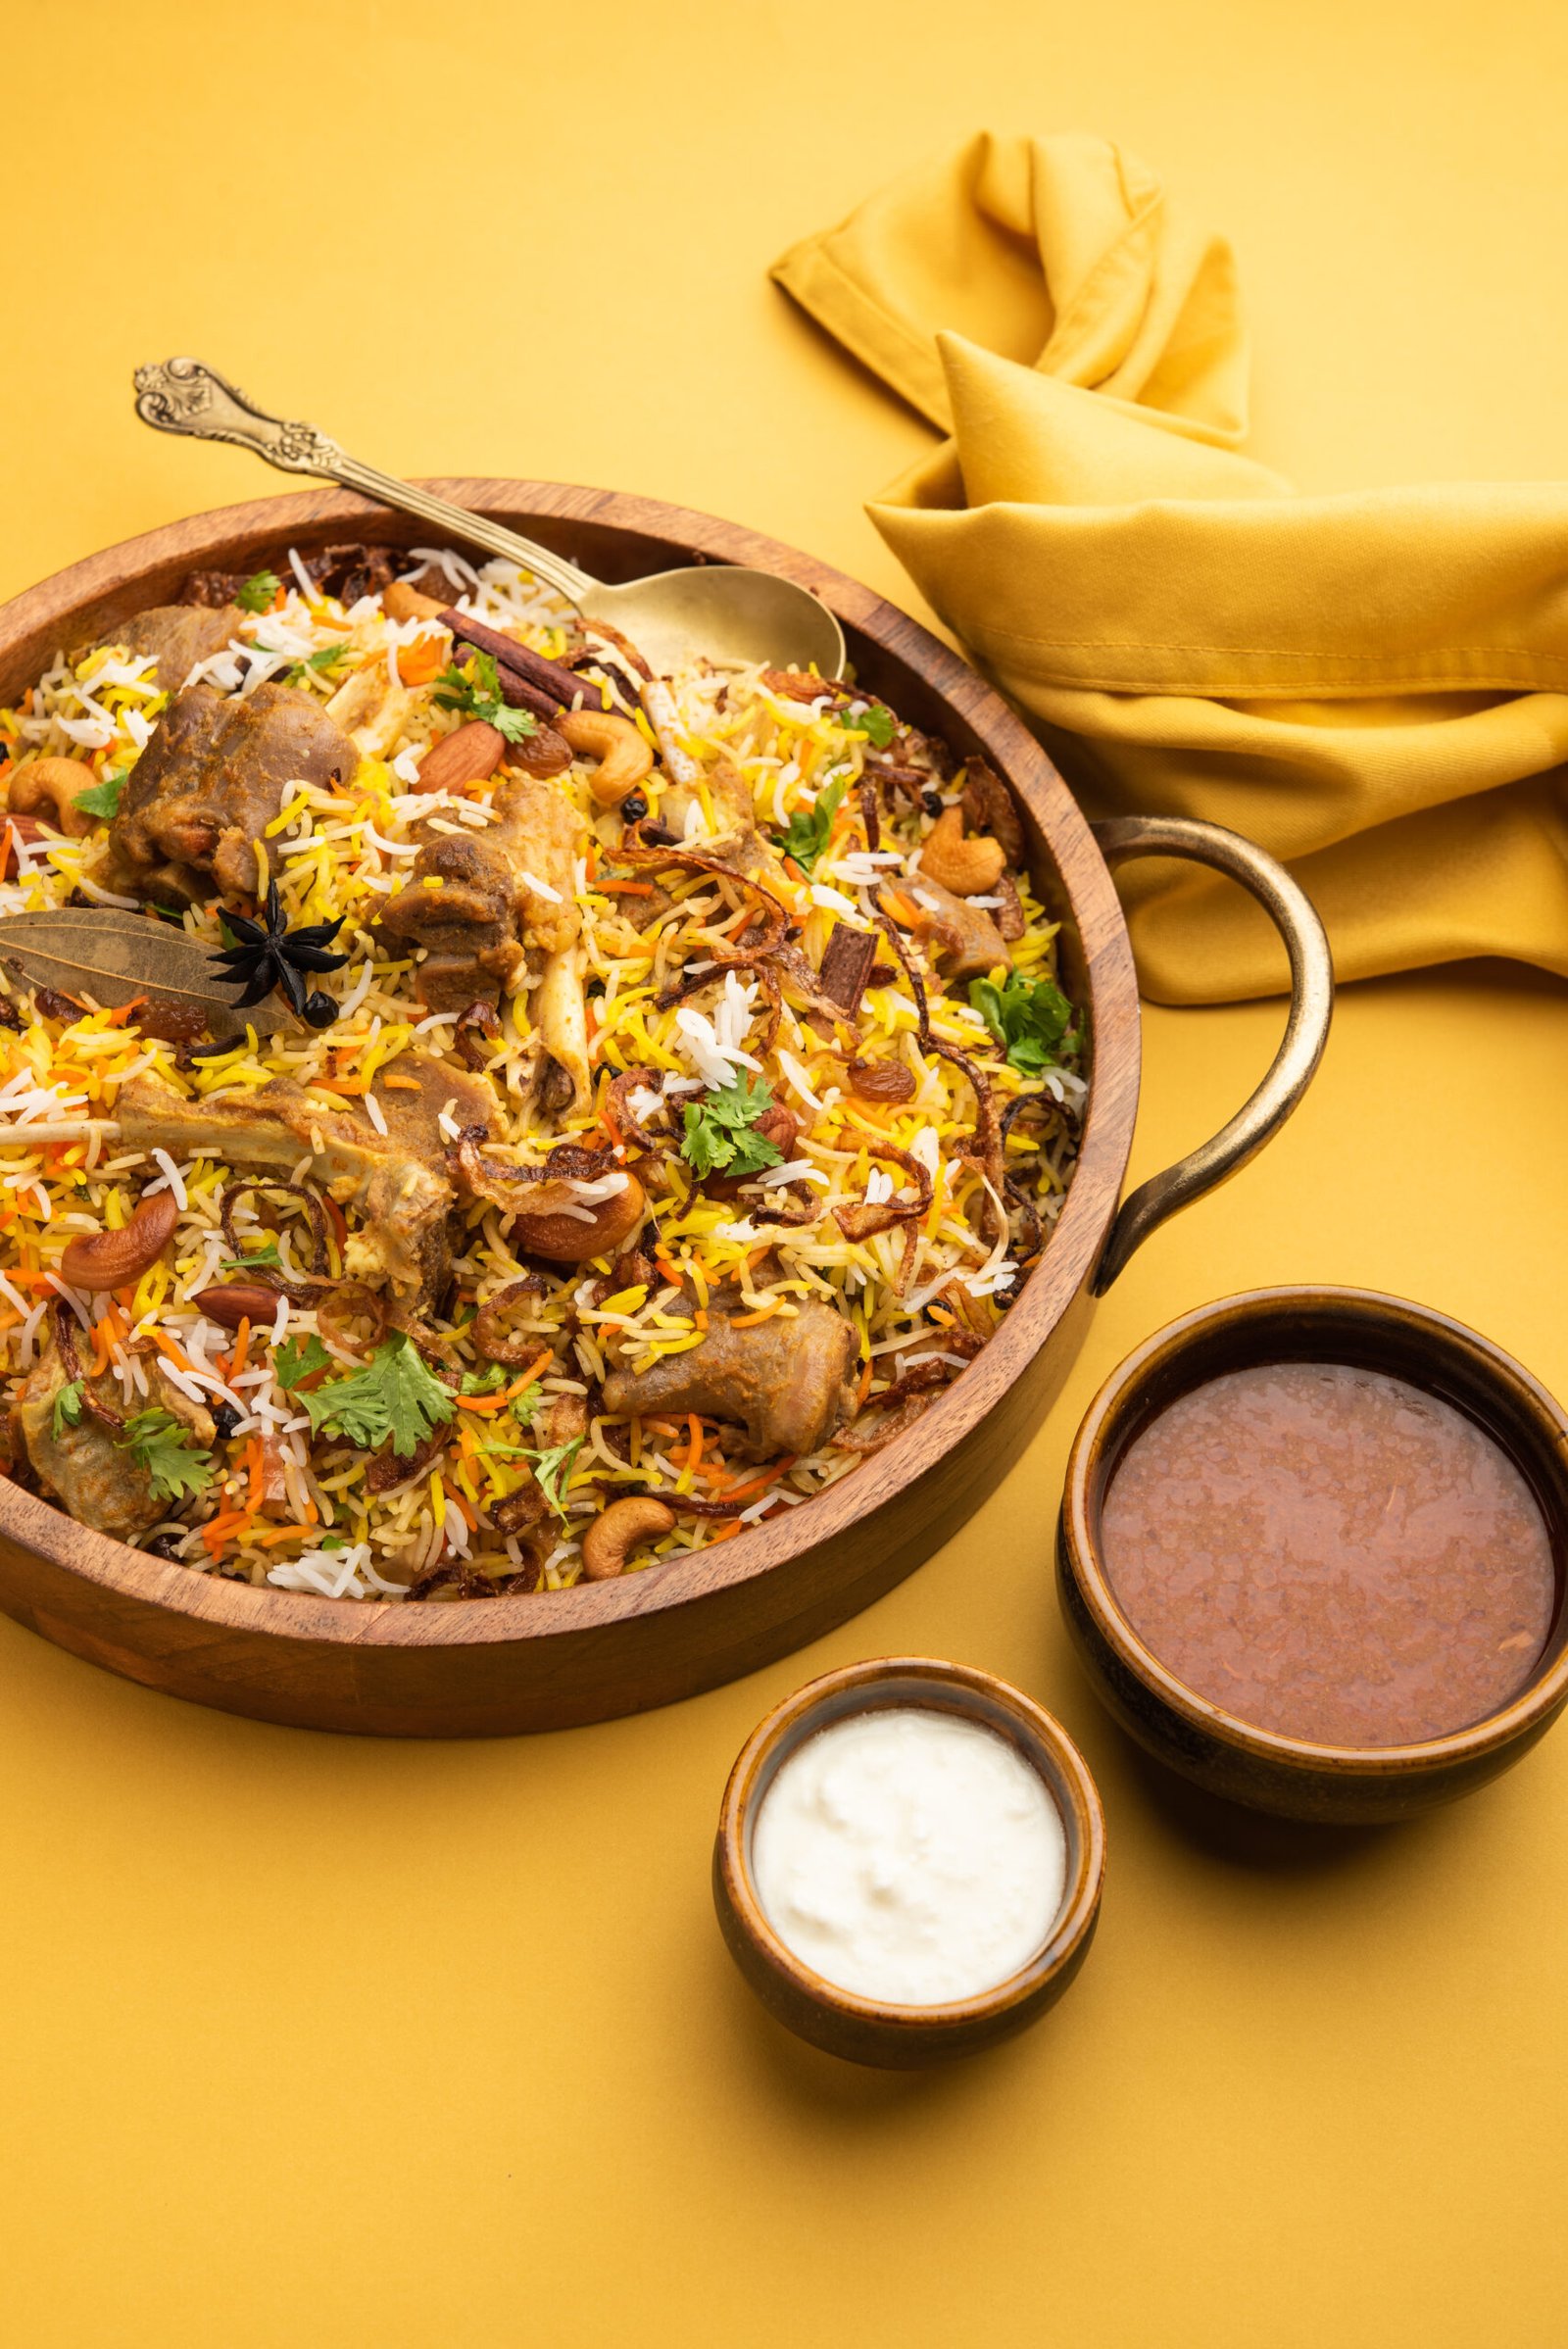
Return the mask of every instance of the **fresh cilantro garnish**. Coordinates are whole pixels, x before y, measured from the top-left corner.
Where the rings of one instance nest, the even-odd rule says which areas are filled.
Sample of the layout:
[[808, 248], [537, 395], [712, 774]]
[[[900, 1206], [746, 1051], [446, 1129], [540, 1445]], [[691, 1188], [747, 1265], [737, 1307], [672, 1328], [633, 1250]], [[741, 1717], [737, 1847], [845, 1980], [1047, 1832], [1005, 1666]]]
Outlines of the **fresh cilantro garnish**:
[[436, 706], [490, 724], [510, 743], [521, 742], [536, 731], [536, 720], [529, 711], [510, 707], [502, 698], [496, 662], [491, 655], [475, 651], [464, 668], [452, 663], [436, 678], [433, 696]]
[[330, 1534], [321, 1538], [316, 1545], [318, 1550], [329, 1554], [343, 1549], [347, 1544], [343, 1537], [334, 1534]]
[[236, 593], [233, 600], [240, 609], [250, 613], [259, 615], [270, 610], [275, 599], [280, 583], [278, 576], [270, 569], [264, 568], [246, 580]]
[[969, 1003], [980, 1013], [992, 1035], [1004, 1047], [1006, 1059], [1023, 1073], [1037, 1074], [1056, 1064], [1058, 1050], [1076, 1050], [1077, 1035], [1070, 1032], [1074, 1013], [1071, 1003], [1053, 980], [1044, 977], [1033, 981], [1016, 972], [1010, 972], [1001, 987], [988, 977], [970, 982]]
[[564, 1493], [572, 1466], [585, 1439], [581, 1434], [555, 1447], [528, 1454], [532, 1462], [535, 1480], [549, 1506], [564, 1525], [566, 1520]]
[[63, 1439], [66, 1427], [76, 1425], [79, 1421], [83, 1405], [83, 1381], [76, 1379], [62, 1387], [54, 1398], [52, 1418], [52, 1433], [57, 1442]]
[[316, 1333], [310, 1333], [302, 1340], [290, 1338], [273, 1350], [272, 1367], [278, 1383], [287, 1391], [294, 1391], [306, 1377], [330, 1366], [331, 1357]]
[[194, 1445], [188, 1431], [165, 1409], [153, 1408], [139, 1412], [126, 1422], [124, 1436], [118, 1440], [119, 1448], [129, 1451], [136, 1465], [147, 1473], [155, 1499], [177, 1499], [202, 1493], [215, 1474], [210, 1454]]
[[283, 1269], [276, 1241], [270, 1240], [258, 1248], [234, 1259], [225, 1260], [220, 1269], [230, 1272], [261, 1268]]
[[891, 711], [881, 705], [874, 702], [854, 716], [841, 710], [836, 721], [844, 731], [865, 737], [875, 748], [885, 749], [891, 746], [896, 730], [896, 721]]
[[451, 1393], [426, 1367], [417, 1350], [401, 1331], [380, 1346], [364, 1368], [300, 1395], [317, 1434], [329, 1426], [360, 1447], [373, 1451], [390, 1439], [395, 1455], [409, 1458], [435, 1429], [453, 1416], [454, 1402]]
[[73, 804], [77, 808], [95, 817], [111, 821], [118, 813], [126, 781], [125, 772], [104, 776], [89, 788], [74, 796]]
[[682, 1153], [696, 1174], [758, 1174], [781, 1161], [781, 1150], [767, 1136], [756, 1130], [760, 1118], [774, 1105], [767, 1082], [742, 1071], [726, 1088], [710, 1092], [685, 1106]]
[[809, 875], [827, 847], [833, 818], [845, 795], [849, 777], [842, 775], [824, 786], [813, 806], [793, 815], [784, 834], [775, 836], [775, 844]]
[[492, 1393], [506, 1382], [507, 1366], [498, 1362], [490, 1362], [483, 1372], [466, 1371], [463, 1373], [461, 1392], [465, 1396]]
[[351, 649], [347, 642], [339, 640], [325, 645], [299, 661], [292, 664], [285, 674], [285, 684], [296, 685], [303, 683], [312, 672], [323, 675], [347, 658]]

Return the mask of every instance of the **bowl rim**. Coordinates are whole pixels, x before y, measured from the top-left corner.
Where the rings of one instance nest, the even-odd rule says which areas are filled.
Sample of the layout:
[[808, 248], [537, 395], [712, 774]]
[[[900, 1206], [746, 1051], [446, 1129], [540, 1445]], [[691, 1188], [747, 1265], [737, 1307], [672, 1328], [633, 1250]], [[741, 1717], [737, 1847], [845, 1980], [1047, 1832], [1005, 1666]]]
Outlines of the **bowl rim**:
[[[1086, 1760], [1060, 1721], [1011, 1684], [976, 1667], [933, 1657], [896, 1656], [862, 1660], [815, 1678], [777, 1702], [756, 1727], [734, 1763], [722, 1796], [714, 1854], [732, 1918], [763, 1964], [801, 1999], [841, 2022], [863, 2023], [888, 2035], [959, 2036], [1031, 2004], [1074, 1963], [1097, 1923], [1105, 1868], [1105, 1827], [1102, 1800]], [[755, 1817], [778, 1768], [821, 1727], [870, 1710], [921, 1708], [909, 1685], [940, 1688], [958, 1701], [955, 1709], [997, 1734], [984, 1706], [1005, 1712], [1059, 1813], [1070, 1808], [1069, 1848], [1076, 1841], [1077, 1857], [1048, 1936], [1029, 1961], [990, 1988], [962, 2000], [917, 2005], [874, 1999], [836, 1984], [797, 1955], [769, 1923], [756, 1887], [749, 1851]], [[839, 1705], [837, 1699], [863, 1691], [863, 1702]]]
[[[1450, 1355], [1463, 1354], [1470, 1368], [1530, 1417], [1562, 1463], [1561, 1523], [1551, 1529], [1559, 1543], [1568, 1528], [1568, 1416], [1541, 1382], [1495, 1342], [1441, 1310], [1388, 1292], [1326, 1284], [1292, 1284], [1235, 1293], [1181, 1314], [1146, 1339], [1105, 1379], [1087, 1409], [1069, 1451], [1059, 1522], [1061, 1561], [1095, 1628], [1121, 1664], [1152, 1695], [1190, 1728], [1249, 1758], [1287, 1771], [1345, 1780], [1412, 1777], [1484, 1758], [1507, 1746], [1548, 1718], [1568, 1693], [1568, 1643], [1515, 1698], [1479, 1721], [1436, 1737], [1384, 1746], [1345, 1746], [1285, 1736], [1249, 1723], [1188, 1687], [1145, 1643], [1113, 1593], [1096, 1528], [1096, 1512], [1110, 1472], [1115, 1442], [1157, 1378], [1185, 1355], [1198, 1353], [1211, 1331], [1224, 1322], [1300, 1328], [1302, 1319], [1354, 1319], [1375, 1334], [1395, 1318], [1415, 1325]], [[1278, 1359], [1311, 1359], [1285, 1339]], [[1421, 1384], [1402, 1359], [1389, 1373]], [[1500, 1433], [1489, 1427], [1493, 1440], [1509, 1450]], [[1560, 1598], [1556, 1631], [1568, 1603]]]
[[[1045, 1258], [986, 1348], [917, 1422], [875, 1456], [909, 1481], [968, 1439], [1054, 1334], [1092, 1271], [1113, 1211], [1130, 1151], [1139, 1089], [1139, 999], [1130, 941], [1114, 887], [1086, 819], [1047, 753], [991, 686], [919, 622], [859, 582], [808, 555], [735, 522], [629, 493], [511, 477], [437, 476], [417, 484], [450, 502], [570, 540], [574, 527], [608, 526], [670, 561], [759, 563], [819, 594], [854, 639], [915, 670], [924, 689], [980, 741], [1042, 839], [1082, 940], [1091, 1052], [1079, 1157]], [[506, 1646], [524, 1639], [572, 1638], [733, 1592], [844, 1534], [882, 1504], [865, 1462], [781, 1521], [612, 1581], [454, 1605], [414, 1608], [395, 1600], [345, 1601], [234, 1582], [149, 1554], [78, 1523], [50, 1501], [0, 1480], [0, 1542], [128, 1600], [249, 1636], [269, 1636], [294, 1644], [405, 1649]], [[122, 608], [242, 541], [254, 552], [285, 538], [310, 547], [349, 532], [371, 543], [423, 544], [430, 532], [364, 497], [322, 488], [210, 509], [91, 554], [0, 606], [0, 671], [50, 654], [78, 613], [112, 601]], [[1117, 1035], [1117, 1064], [1097, 1064], [1099, 1033]]]

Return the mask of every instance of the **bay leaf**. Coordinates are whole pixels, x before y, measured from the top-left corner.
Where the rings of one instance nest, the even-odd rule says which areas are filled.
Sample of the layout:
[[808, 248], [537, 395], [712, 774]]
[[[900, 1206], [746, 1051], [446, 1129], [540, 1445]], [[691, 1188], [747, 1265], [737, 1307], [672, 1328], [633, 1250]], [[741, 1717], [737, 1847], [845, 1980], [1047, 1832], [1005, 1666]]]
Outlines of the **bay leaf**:
[[248, 1022], [259, 1034], [300, 1027], [288, 1006], [275, 993], [243, 1012], [234, 1008], [239, 987], [222, 982], [208, 951], [168, 922], [115, 907], [93, 907], [25, 912], [0, 918], [0, 960], [15, 968], [26, 982], [114, 1009], [141, 998], [159, 1005], [202, 1011], [215, 1038], [241, 1037]]

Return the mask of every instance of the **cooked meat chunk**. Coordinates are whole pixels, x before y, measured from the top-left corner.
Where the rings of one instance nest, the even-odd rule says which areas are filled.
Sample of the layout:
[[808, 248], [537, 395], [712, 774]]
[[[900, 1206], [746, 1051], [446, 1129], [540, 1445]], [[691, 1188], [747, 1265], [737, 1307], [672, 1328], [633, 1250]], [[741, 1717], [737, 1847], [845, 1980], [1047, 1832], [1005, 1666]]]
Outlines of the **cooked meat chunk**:
[[213, 610], [186, 604], [153, 608], [121, 624], [100, 642], [120, 646], [134, 656], [155, 655], [157, 683], [166, 693], [178, 694], [193, 667], [225, 649], [244, 616], [234, 605], [225, 603]]
[[313, 1173], [341, 1204], [355, 1208], [364, 1227], [350, 1236], [344, 1266], [348, 1278], [390, 1288], [397, 1298], [428, 1310], [441, 1296], [450, 1274], [449, 1219], [455, 1196], [443, 1170], [446, 1144], [437, 1124], [442, 1105], [456, 1098], [459, 1123], [487, 1125], [495, 1100], [484, 1077], [465, 1077], [409, 1053], [384, 1074], [417, 1077], [417, 1094], [377, 1080], [373, 1090], [390, 1131], [383, 1140], [366, 1116], [317, 1104], [302, 1088], [277, 1080], [250, 1097], [188, 1102], [149, 1076], [132, 1079], [118, 1101], [122, 1138], [126, 1147], [189, 1156], [199, 1151], [237, 1166], [290, 1171], [306, 1153], [314, 1153]]
[[944, 976], [949, 983], [984, 976], [999, 965], [1011, 963], [1008, 946], [987, 908], [957, 896], [922, 872], [916, 878], [912, 891], [920, 911], [920, 930], [934, 942], [934, 951], [943, 960]]
[[302, 782], [322, 786], [351, 777], [359, 759], [353, 743], [309, 695], [270, 682], [243, 700], [226, 699], [203, 684], [186, 689], [168, 710], [132, 770], [121, 810], [113, 822], [103, 878], [121, 893], [197, 902], [219, 891], [234, 897], [254, 893], [258, 880], [255, 844], [278, 813], [287, 788]]
[[604, 1384], [605, 1410], [614, 1416], [692, 1411], [745, 1426], [755, 1457], [810, 1454], [826, 1442], [853, 1405], [850, 1374], [858, 1349], [852, 1326], [830, 1306], [807, 1301], [791, 1319], [780, 1315], [742, 1330], [715, 1313], [707, 1336], [693, 1348], [656, 1363], [642, 1373], [614, 1370]]
[[[169, 1503], [153, 1496], [149, 1475], [119, 1443], [113, 1430], [84, 1409], [74, 1426], [63, 1423], [57, 1436], [54, 1425], [54, 1403], [69, 1378], [51, 1335], [33, 1368], [18, 1389], [13, 1406], [13, 1430], [40, 1483], [75, 1521], [131, 1542], [169, 1513]], [[187, 1428], [197, 1445], [209, 1448], [216, 1439], [216, 1425], [207, 1411], [178, 1393], [169, 1381], [157, 1378], [147, 1401], [134, 1408], [164, 1407]], [[106, 1405], [123, 1414], [126, 1409], [118, 1380], [105, 1376], [87, 1383]]]
[[438, 832], [422, 827], [422, 844], [404, 890], [387, 904], [381, 926], [397, 939], [428, 949], [419, 976], [420, 992], [432, 1008], [461, 1008], [513, 983], [522, 964], [526, 942], [551, 956], [573, 946], [581, 923], [575, 900], [575, 861], [584, 828], [564, 795], [539, 780], [512, 778], [500, 785], [493, 802], [500, 819], [482, 831]]
[[449, 1142], [438, 1121], [446, 1108], [460, 1129], [477, 1129], [487, 1137], [493, 1129], [497, 1106], [495, 1089], [482, 1073], [461, 1073], [424, 1054], [406, 1052], [372, 1080], [371, 1091], [387, 1125], [389, 1139], [438, 1174], [445, 1171]]

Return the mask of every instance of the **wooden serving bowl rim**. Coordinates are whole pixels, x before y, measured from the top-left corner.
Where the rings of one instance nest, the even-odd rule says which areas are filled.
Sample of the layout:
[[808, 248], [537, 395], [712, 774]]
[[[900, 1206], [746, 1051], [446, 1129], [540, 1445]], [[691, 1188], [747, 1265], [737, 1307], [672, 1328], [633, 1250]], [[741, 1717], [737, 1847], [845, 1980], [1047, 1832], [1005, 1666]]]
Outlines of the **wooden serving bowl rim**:
[[[1069, 1453], [1060, 1519], [1060, 1559], [1094, 1626], [1126, 1672], [1184, 1728], [1250, 1759], [1336, 1784], [1440, 1775], [1506, 1749], [1547, 1721], [1568, 1693], [1568, 1596], [1560, 1581], [1568, 1528], [1568, 1417], [1547, 1390], [1510, 1354], [1474, 1329], [1437, 1309], [1391, 1294], [1351, 1287], [1294, 1284], [1240, 1293], [1193, 1309], [1152, 1334], [1112, 1371], [1088, 1407]], [[1431, 1738], [1384, 1747], [1317, 1743], [1260, 1728], [1226, 1710], [1184, 1684], [1142, 1639], [1113, 1592], [1100, 1538], [1100, 1512], [1114, 1467], [1137, 1432], [1172, 1401], [1234, 1366], [1210, 1351], [1220, 1335], [1240, 1334], [1250, 1361], [1335, 1360], [1334, 1337], [1354, 1329], [1360, 1366], [1381, 1368], [1466, 1411], [1525, 1474], [1549, 1528], [1560, 1570], [1556, 1613], [1535, 1676], [1514, 1699], [1474, 1724]], [[1424, 1377], [1396, 1338], [1417, 1333], [1430, 1352], [1431, 1376]], [[1534, 1430], [1531, 1461], [1523, 1460], [1507, 1420]], [[1444, 1367], [1463, 1370], [1464, 1398], [1444, 1381]], [[1495, 1397], [1496, 1419], [1489, 1417], [1477, 1395]]]
[[[974, 738], [1013, 791], [1054, 868], [1054, 883], [1080, 940], [1092, 1069], [1078, 1162], [1043, 1259], [982, 1353], [909, 1431], [803, 1506], [720, 1543], [609, 1581], [558, 1591], [417, 1607], [396, 1600], [338, 1600], [234, 1582], [150, 1555], [74, 1522], [46, 1500], [0, 1481], [0, 1536], [53, 1564], [131, 1598], [210, 1624], [310, 1643], [424, 1648], [514, 1643], [520, 1638], [569, 1637], [741, 1588], [848, 1530], [878, 1507], [881, 1498], [972, 1437], [999, 1397], [1045, 1345], [1091, 1271], [1114, 1208], [1131, 1145], [1138, 1091], [1139, 1003], [1130, 944], [1113, 884], [1084, 818], [1045, 751], [993, 690], [931, 632], [864, 586], [803, 553], [734, 523], [639, 496], [556, 483], [454, 476], [421, 484], [450, 503], [492, 515], [568, 550], [585, 533], [633, 543], [626, 576], [687, 561], [756, 563], [797, 580], [818, 594], [843, 623], [854, 653], [901, 664], [959, 734]], [[57, 649], [172, 595], [189, 569], [233, 567], [283, 543], [311, 548], [346, 538], [398, 546], [428, 543], [430, 530], [357, 496], [323, 489], [211, 510], [91, 555], [0, 607], [0, 700], [29, 684]], [[1093, 1057], [1102, 1039], [1112, 1039], [1117, 1082], [1104, 1083]]]
[[[962, 2041], [992, 2042], [1003, 2020], [1045, 2005], [1050, 1987], [1072, 1969], [1096, 1925], [1103, 1884], [1106, 1846], [1103, 1810], [1095, 1781], [1080, 1750], [1058, 1720], [1010, 1684], [974, 1667], [929, 1657], [888, 1657], [862, 1661], [820, 1676], [786, 1696], [765, 1715], [736, 1759], [722, 1798], [715, 1847], [715, 1872], [732, 1927], [742, 1933], [760, 1964], [828, 2026], [843, 2025], [848, 2041], [869, 2032], [935, 2052], [961, 2052]], [[847, 1989], [818, 1973], [790, 1948], [769, 1923], [756, 1888], [750, 1854], [757, 1817], [779, 1768], [819, 1730], [864, 1713], [889, 1709], [941, 1711], [1004, 1736], [1041, 1778], [1063, 1822], [1068, 1847], [1068, 1872], [1060, 1903], [1045, 1942], [1026, 1964], [989, 1989], [962, 2000], [919, 2006], [877, 2000]]]

